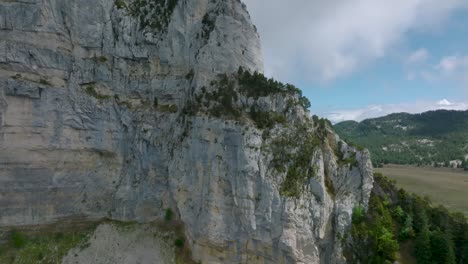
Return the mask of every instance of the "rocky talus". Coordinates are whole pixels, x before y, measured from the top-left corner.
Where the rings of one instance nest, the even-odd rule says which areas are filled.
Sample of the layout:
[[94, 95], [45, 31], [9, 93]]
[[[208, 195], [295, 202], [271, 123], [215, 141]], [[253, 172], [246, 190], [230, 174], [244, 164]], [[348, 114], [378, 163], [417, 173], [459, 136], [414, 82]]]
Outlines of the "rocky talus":
[[[358, 204], [367, 205], [373, 182], [369, 153], [349, 146], [338, 138], [323, 120], [312, 119], [302, 105], [300, 92], [290, 87], [267, 81], [259, 74], [263, 69], [260, 39], [245, 7], [239, 0], [3, 0], [0, 4], [0, 225], [5, 228], [56, 223], [68, 219], [94, 221], [105, 218], [146, 223], [162, 220], [169, 207], [184, 225], [185, 240], [194, 260], [205, 263], [347, 263], [342, 253], [341, 239], [350, 225], [352, 210]], [[80, 254], [83, 262], [88, 258]]]

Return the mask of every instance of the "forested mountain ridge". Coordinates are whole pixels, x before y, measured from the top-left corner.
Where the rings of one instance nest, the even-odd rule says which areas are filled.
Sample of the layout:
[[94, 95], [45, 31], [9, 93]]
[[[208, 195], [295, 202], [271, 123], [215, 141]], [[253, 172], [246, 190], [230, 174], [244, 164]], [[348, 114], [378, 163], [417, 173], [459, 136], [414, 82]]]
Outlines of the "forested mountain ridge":
[[337, 133], [344, 139], [369, 149], [372, 155], [373, 162], [376, 164], [386, 163], [407, 164], [456, 166], [461, 167], [468, 154], [468, 111], [437, 110], [419, 114], [397, 113], [391, 114], [383, 117], [371, 119], [367, 119], [361, 122], [349, 121], [340, 122], [334, 126]]

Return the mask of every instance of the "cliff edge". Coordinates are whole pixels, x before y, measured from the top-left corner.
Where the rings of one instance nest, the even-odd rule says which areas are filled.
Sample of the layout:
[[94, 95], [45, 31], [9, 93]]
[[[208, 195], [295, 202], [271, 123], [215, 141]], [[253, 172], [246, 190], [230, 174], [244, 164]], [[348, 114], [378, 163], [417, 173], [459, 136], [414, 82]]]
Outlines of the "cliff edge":
[[238, 0], [81, 0], [71, 1], [49, 0], [0, 1], [0, 208], [0, 226], [5, 228], [49, 224], [71, 219], [94, 221], [105, 218], [146, 223], [161, 220], [169, 207], [184, 225], [185, 238], [194, 260], [204, 263], [347, 263], [342, 253], [341, 238], [350, 225], [353, 208], [359, 204], [367, 206], [373, 182], [369, 153], [349, 146], [336, 135], [325, 121], [310, 117], [298, 88], [266, 79], [262, 74], [263, 67], [259, 37], [244, 5]]

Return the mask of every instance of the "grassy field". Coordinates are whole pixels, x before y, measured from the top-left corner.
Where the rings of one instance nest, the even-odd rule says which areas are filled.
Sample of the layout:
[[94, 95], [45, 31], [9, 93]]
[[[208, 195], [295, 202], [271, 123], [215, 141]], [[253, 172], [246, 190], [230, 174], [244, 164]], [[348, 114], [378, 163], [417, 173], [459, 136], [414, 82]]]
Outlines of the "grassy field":
[[388, 165], [383, 168], [376, 168], [375, 171], [379, 172], [388, 177], [397, 181], [397, 185], [409, 191], [422, 196], [428, 196], [436, 204], [442, 205], [453, 211], [461, 212], [468, 216], [468, 173], [458, 169], [423, 167], [406, 166], [396, 165]]

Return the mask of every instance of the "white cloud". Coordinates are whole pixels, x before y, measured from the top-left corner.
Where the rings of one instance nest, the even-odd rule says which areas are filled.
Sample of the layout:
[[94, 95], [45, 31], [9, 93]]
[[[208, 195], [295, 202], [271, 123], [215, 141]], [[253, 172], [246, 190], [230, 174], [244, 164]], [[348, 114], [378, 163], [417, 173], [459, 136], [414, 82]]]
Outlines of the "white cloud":
[[361, 109], [346, 109], [333, 111], [325, 113], [324, 116], [331, 120], [334, 123], [349, 120], [361, 121], [365, 119], [378, 117], [387, 115], [393, 113], [403, 112], [412, 113], [420, 113], [432, 110], [446, 109], [449, 110], [468, 110], [468, 101], [464, 102], [452, 102], [446, 99], [442, 99], [435, 102], [428, 101], [411, 103], [399, 104], [376, 105], [372, 105]]
[[442, 106], [451, 106], [455, 104], [453, 103], [452, 103], [446, 99], [443, 99], [439, 101], [438, 100], [437, 105]]
[[[264, 49], [267, 75], [271, 75], [286, 81], [310, 78], [306, 81], [331, 80], [351, 73], [360, 68], [364, 67], [376, 59], [385, 56], [389, 50], [405, 38], [406, 33], [412, 30], [428, 30], [442, 25], [445, 20], [455, 9], [468, 6], [468, 1], [464, 0], [349, 0], [345, 1], [339, 0], [267, 0], [244, 0], [260, 33]], [[420, 54], [420, 59], [425, 56]]]
[[468, 69], [468, 56], [459, 56], [455, 55], [453, 56], [449, 56], [442, 58], [438, 65], [437, 64], [436, 68], [441, 70], [446, 73], [453, 73], [457, 71], [458, 70], [467, 71]]
[[415, 51], [408, 57], [407, 62], [409, 64], [416, 64], [425, 62], [429, 57], [429, 53], [426, 49], [422, 48]]
[[[429, 63], [426, 58], [423, 61], [423, 52], [416, 51], [411, 55], [408, 58], [406, 62], [406, 76], [407, 80], [416, 80], [420, 79], [430, 83], [437, 83], [451, 86], [453, 91], [453, 89], [466, 90], [466, 86], [468, 85], [468, 55], [456, 55], [444, 56], [439, 59], [437, 63]], [[416, 61], [421, 61], [417, 63]]]

